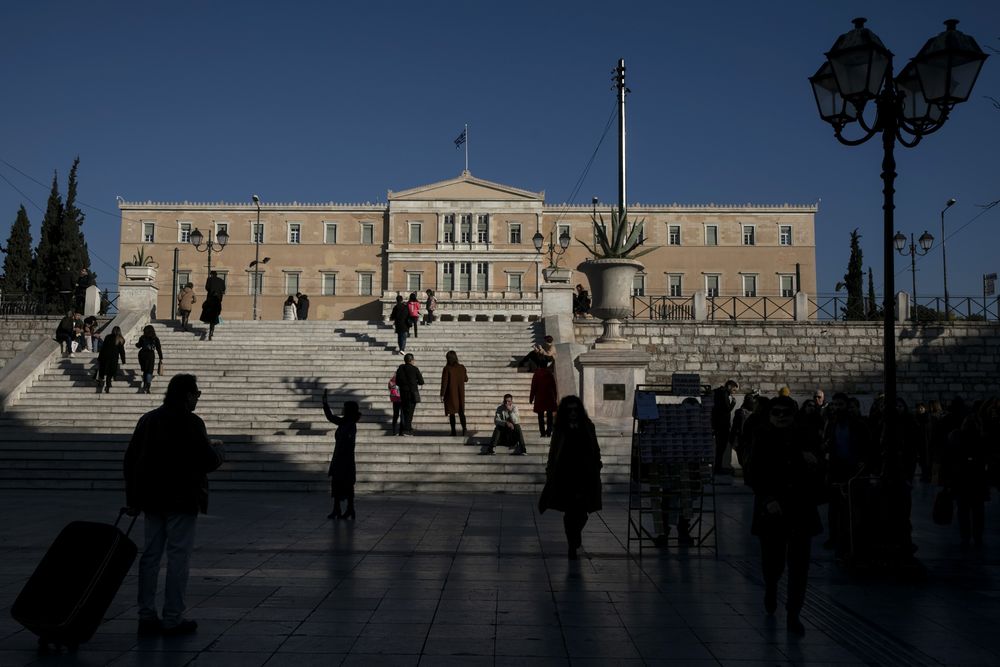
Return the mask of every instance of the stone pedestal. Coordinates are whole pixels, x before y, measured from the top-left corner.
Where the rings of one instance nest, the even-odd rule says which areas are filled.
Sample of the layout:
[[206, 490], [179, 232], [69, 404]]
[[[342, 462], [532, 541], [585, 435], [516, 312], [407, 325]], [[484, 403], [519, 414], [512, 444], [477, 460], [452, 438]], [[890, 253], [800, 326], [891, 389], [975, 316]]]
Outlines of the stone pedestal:
[[156, 307], [158, 292], [158, 288], [155, 281], [156, 273], [154, 268], [151, 279], [148, 275], [144, 275], [140, 278], [136, 279], [128, 277], [119, 284], [119, 291], [118, 308], [119, 312], [136, 311], [148, 314], [150, 318], [156, 318]]
[[904, 321], [910, 318], [910, 310], [911, 306], [910, 301], [910, 294], [903, 292], [898, 292], [896, 295], [896, 306], [895, 319], [898, 321]]
[[794, 310], [794, 317], [795, 321], [806, 321], [809, 317], [809, 302], [808, 295], [805, 293], [800, 291], [795, 293]]
[[99, 315], [100, 306], [100, 289], [95, 285], [91, 285], [86, 289], [85, 298], [84, 311], [83, 315], [86, 317]]
[[699, 290], [694, 293], [693, 298], [693, 316], [696, 321], [705, 321], [708, 317], [708, 310], [707, 293], [703, 290]]
[[645, 383], [646, 371], [651, 358], [646, 352], [635, 350], [596, 348], [579, 356], [577, 360], [580, 370], [581, 398], [588, 413], [594, 421], [614, 426], [625, 432], [631, 432], [633, 403], [636, 385]]

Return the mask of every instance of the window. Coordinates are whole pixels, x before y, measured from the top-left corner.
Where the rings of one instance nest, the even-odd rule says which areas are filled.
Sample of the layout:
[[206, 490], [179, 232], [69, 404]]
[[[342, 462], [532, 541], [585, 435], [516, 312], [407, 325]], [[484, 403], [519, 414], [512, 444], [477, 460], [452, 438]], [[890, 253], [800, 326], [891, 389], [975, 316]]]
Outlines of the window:
[[178, 293], [188, 282], [191, 282], [191, 271], [177, 271], [177, 289]]
[[284, 276], [285, 288], [285, 294], [292, 295], [296, 294], [300, 292], [300, 273], [296, 272], [285, 272]]
[[421, 244], [421, 223], [417, 222], [412, 222], [408, 224], [408, 243], [413, 244]]
[[743, 289], [743, 296], [748, 297], [757, 297], [757, 275], [742, 275]]
[[782, 297], [793, 297], [795, 293], [794, 284], [794, 275], [780, 275], [779, 278], [780, 293]]
[[472, 214], [461, 214], [460, 231], [461, 236], [460, 239], [461, 243], [471, 243], [472, 227]]
[[668, 225], [668, 245], [677, 246], [681, 245], [681, 230], [680, 225]]
[[719, 244], [718, 231], [718, 225], [705, 225], [705, 246], [716, 246]]
[[324, 225], [324, 244], [337, 244], [337, 223], [327, 222]]
[[678, 274], [672, 274], [668, 276], [668, 295], [672, 297], [678, 297], [682, 296], [682, 276]]
[[720, 276], [718, 275], [710, 274], [705, 276], [705, 286], [707, 297], [717, 297], [720, 293]]
[[755, 227], [752, 225], [744, 225], [742, 231], [743, 245], [751, 246], [755, 245]]
[[322, 273], [321, 295], [328, 296], [336, 295], [337, 291], [336, 289], [337, 285], [337, 273]]
[[361, 244], [370, 245], [374, 243], [374, 225], [371, 223], [361, 223]]
[[410, 292], [417, 292], [421, 291], [421, 280], [422, 274], [418, 272], [406, 272], [406, 289]]
[[454, 263], [449, 263], [442, 264], [442, 285], [444, 290], [449, 291], [454, 291]]
[[301, 223], [289, 223], [288, 228], [288, 244], [300, 244], [301, 240]]
[[444, 216], [444, 243], [455, 243], [455, 214], [448, 214]]
[[523, 274], [519, 273], [507, 273], [507, 291], [520, 293], [522, 290], [522, 280]]
[[265, 223], [261, 222], [262, 223], [253, 223], [252, 226], [251, 243], [257, 244], [258, 243], [265, 243], [265, 228], [264, 230]]
[[155, 243], [155, 224], [152, 222], [142, 222], [142, 239], [144, 243]]
[[179, 236], [178, 241], [185, 244], [190, 243], [190, 237], [192, 229], [192, 223], [188, 222], [180, 222], [179, 225]]
[[249, 274], [248, 292], [251, 296], [255, 293], [259, 295], [263, 294], [263, 272], [256, 271]]
[[459, 265], [459, 274], [458, 291], [471, 291], [472, 273], [472, 262], [461, 262]]
[[481, 291], [486, 291], [488, 288], [488, 273], [489, 267], [488, 263], [482, 262], [478, 262], [476, 265], [475, 289]]
[[792, 246], [792, 227], [789, 225], [780, 225], [779, 228], [779, 245], [786, 246]]
[[632, 287], [632, 296], [643, 296], [645, 293], [645, 275], [641, 273], [637, 273], [633, 278]]
[[484, 215], [478, 215], [477, 220], [477, 243], [484, 244], [489, 243], [489, 215], [482, 214]]
[[521, 223], [511, 223], [509, 227], [509, 244], [522, 244], [521, 227]]
[[359, 273], [359, 294], [363, 296], [371, 296], [373, 291], [373, 283], [374, 273]]

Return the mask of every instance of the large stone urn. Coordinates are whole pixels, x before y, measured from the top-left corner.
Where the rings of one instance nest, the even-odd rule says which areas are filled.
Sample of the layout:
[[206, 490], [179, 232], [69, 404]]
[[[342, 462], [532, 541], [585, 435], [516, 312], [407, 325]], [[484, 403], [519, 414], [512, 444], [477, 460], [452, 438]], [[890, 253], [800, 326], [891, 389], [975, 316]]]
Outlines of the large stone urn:
[[632, 259], [622, 258], [603, 258], [587, 260], [576, 267], [587, 276], [592, 297], [591, 314], [601, 319], [603, 324], [603, 332], [595, 343], [595, 347], [631, 349], [631, 343], [621, 334], [622, 320], [632, 315], [632, 287], [635, 274], [645, 267], [642, 263]]

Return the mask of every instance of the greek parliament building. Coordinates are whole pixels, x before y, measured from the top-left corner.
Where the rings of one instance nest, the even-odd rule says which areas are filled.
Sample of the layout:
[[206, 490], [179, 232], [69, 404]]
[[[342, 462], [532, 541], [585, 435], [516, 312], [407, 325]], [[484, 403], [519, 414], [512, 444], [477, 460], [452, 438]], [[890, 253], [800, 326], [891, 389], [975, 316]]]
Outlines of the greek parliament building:
[[[386, 204], [261, 203], [259, 209], [255, 203], [119, 202], [122, 217], [120, 254], [124, 264], [141, 248], [158, 264], [156, 317], [169, 316], [177, 286], [192, 281], [201, 304], [210, 259], [204, 242], [212, 238], [211, 266], [227, 283], [223, 317], [231, 319], [251, 319], [255, 292], [260, 319], [280, 319], [287, 294], [305, 293], [310, 299], [309, 318], [377, 320], [386, 316], [397, 295], [434, 289], [442, 318], [532, 320], [540, 316], [543, 269], [549, 265], [549, 243], [559, 252], [558, 238], [568, 231], [571, 242], [557, 262], [570, 270], [591, 256], [580, 240], [593, 247], [592, 215], [595, 209], [608, 219], [609, 205], [546, 204], [544, 194], [483, 180], [466, 171], [456, 178], [388, 194]], [[710, 297], [792, 297], [796, 291], [816, 294], [814, 205], [633, 205], [629, 215], [645, 221], [644, 246], [656, 250], [639, 258], [646, 268], [634, 278], [633, 293], [642, 296], [663, 296], [682, 304], [700, 290]], [[200, 251], [189, 242], [195, 229], [204, 237]], [[546, 241], [538, 252], [532, 237], [540, 232]], [[575, 271], [569, 280], [586, 284], [583, 273]], [[218, 239], [224, 230], [229, 238], [220, 251]]]

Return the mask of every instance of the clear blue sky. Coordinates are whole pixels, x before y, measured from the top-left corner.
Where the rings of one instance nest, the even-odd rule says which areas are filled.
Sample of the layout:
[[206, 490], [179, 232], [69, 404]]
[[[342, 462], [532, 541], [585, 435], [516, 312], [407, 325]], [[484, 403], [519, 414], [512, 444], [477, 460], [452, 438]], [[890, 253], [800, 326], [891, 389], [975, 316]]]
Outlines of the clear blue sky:
[[[1000, 47], [1000, 3], [993, 0], [907, 1], [821, 3], [796, 1], [617, 2], [283, 2], [39, 2], [0, 3], [0, 77], [4, 93], [0, 116], [0, 235], [4, 243], [22, 201], [32, 221], [34, 244], [54, 168], [63, 183], [74, 156], [81, 156], [79, 194], [86, 216], [85, 232], [102, 286], [115, 284], [119, 222], [115, 195], [131, 200], [248, 201], [255, 192], [267, 201], [336, 202], [385, 201], [386, 189], [398, 190], [457, 176], [464, 156], [452, 143], [466, 122], [470, 126], [470, 168], [475, 176], [545, 193], [549, 203], [567, 202], [615, 105], [610, 73], [619, 57], [627, 59], [629, 88], [629, 200], [647, 203], [821, 203], [816, 221], [819, 291], [830, 294], [846, 269], [850, 229], [860, 228], [865, 265], [873, 267], [879, 292], [882, 278], [881, 150], [876, 139], [857, 149], [841, 146], [818, 116], [807, 80], [853, 17], [862, 15], [903, 64], [952, 17], [984, 47]], [[1000, 97], [1000, 55], [987, 62], [970, 102], [958, 107], [946, 127], [913, 149], [898, 148], [897, 227], [906, 233], [928, 231], [940, 238], [939, 213], [949, 196], [959, 201], [947, 214], [949, 289], [952, 295], [981, 295], [981, 274], [1000, 270], [1000, 206], [985, 212], [977, 206], [1000, 199], [1000, 113], [985, 96]], [[616, 199], [616, 146], [612, 129], [574, 202]], [[918, 261], [918, 293], [943, 294], [940, 249]], [[896, 258], [897, 288], [909, 289], [909, 258]]]

